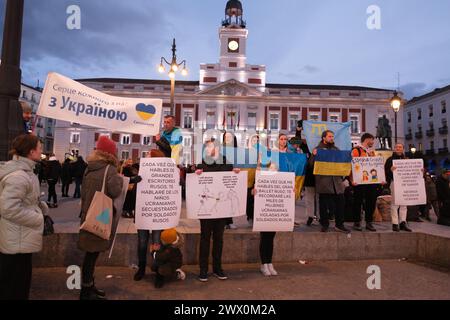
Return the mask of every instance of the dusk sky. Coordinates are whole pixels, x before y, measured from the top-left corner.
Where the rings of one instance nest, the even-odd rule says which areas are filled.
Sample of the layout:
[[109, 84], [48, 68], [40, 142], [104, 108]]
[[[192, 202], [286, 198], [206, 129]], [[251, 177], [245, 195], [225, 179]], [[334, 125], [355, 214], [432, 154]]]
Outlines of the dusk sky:
[[[397, 88], [397, 73], [400, 73], [401, 88], [408, 99], [450, 84], [450, 0], [346, 0], [342, 1], [330, 0], [243, 0], [244, 15], [249, 31], [247, 56], [248, 63], [267, 65], [267, 83], [324, 84], [355, 85], [389, 88]], [[48, 72], [53, 71], [75, 78], [107, 77], [149, 79], [168, 79], [156, 71], [161, 55], [169, 58], [172, 38], [177, 38], [179, 58], [187, 59], [190, 72], [188, 80], [199, 80], [199, 63], [216, 63], [219, 58], [218, 29], [223, 18], [226, 0], [78, 0], [25, 0], [25, 10], [22, 53], [23, 82], [35, 86], [39, 78], [42, 86]], [[81, 30], [68, 30], [66, 26], [66, 8], [73, 3], [81, 7]], [[369, 30], [365, 24], [369, 16], [366, 11], [371, 4], [381, 7], [381, 30]], [[5, 0], [0, 0], [0, 31], [2, 36], [3, 28]]]

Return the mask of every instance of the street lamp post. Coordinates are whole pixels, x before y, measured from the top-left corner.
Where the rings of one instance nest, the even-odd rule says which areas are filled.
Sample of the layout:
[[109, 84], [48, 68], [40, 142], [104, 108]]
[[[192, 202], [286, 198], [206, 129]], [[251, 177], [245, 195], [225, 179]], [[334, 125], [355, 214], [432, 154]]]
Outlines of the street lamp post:
[[183, 76], [187, 76], [188, 72], [186, 66], [186, 60], [184, 60], [179, 63], [177, 62], [176, 49], [176, 41], [177, 40], [173, 39], [172, 52], [172, 58], [170, 62], [163, 57], [161, 57], [161, 61], [159, 67], [159, 72], [163, 74], [166, 70], [164, 64], [168, 65], [170, 68], [168, 75], [171, 80], [171, 86], [170, 107], [171, 115], [175, 116], [175, 78], [176, 74], [180, 69], [181, 66], [183, 66], [181, 73]]
[[7, 0], [6, 5], [4, 28], [0, 69], [0, 113], [2, 116], [0, 118], [0, 161], [4, 161], [8, 160], [8, 151], [13, 139], [23, 131], [23, 126], [22, 111], [18, 99], [20, 95], [21, 87], [21, 75], [20, 64], [21, 46], [24, 0]]
[[398, 113], [400, 110], [401, 105], [402, 101], [400, 97], [398, 96], [398, 92], [396, 91], [394, 91], [394, 95], [391, 99], [390, 102], [391, 106], [394, 111], [395, 115], [395, 142], [397, 145], [398, 141], [398, 134], [397, 123]]

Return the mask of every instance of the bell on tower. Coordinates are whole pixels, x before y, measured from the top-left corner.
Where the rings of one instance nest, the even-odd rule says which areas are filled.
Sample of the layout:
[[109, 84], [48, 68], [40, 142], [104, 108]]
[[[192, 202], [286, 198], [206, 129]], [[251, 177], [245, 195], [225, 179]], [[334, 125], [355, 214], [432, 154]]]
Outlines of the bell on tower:
[[246, 28], [246, 23], [243, 19], [243, 10], [242, 3], [238, 0], [229, 0], [226, 5], [225, 14], [225, 20], [223, 20], [222, 25], [224, 27], [232, 27], [236, 28], [238, 27], [242, 28]]

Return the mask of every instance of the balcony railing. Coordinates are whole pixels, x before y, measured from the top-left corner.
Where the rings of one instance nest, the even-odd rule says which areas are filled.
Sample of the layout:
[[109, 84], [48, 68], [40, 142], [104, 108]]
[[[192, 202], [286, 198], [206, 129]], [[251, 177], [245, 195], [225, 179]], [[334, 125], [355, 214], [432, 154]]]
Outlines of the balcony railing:
[[412, 140], [413, 138], [413, 137], [412, 133], [409, 133], [405, 135], [405, 139], [408, 140]]
[[449, 152], [449, 151], [448, 147], [444, 148], [440, 148], [439, 150], [439, 154], [448, 154]]
[[431, 150], [426, 150], [426, 155], [429, 156], [435, 155], [435, 150], [433, 149]]
[[435, 135], [435, 131], [434, 129], [430, 129], [429, 131], [428, 129], [426, 133], [427, 137], [434, 137]]
[[442, 134], [448, 134], [448, 127], [446, 126], [439, 128], [439, 133]]
[[423, 137], [423, 132], [419, 131], [421, 132], [416, 132], [415, 134], [415, 138], [418, 139], [424, 138]]

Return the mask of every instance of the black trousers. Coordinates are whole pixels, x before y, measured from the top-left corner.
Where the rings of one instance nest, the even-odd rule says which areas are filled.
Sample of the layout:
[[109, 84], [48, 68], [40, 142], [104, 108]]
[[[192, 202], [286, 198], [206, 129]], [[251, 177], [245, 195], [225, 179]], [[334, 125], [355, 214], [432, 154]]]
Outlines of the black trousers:
[[247, 206], [246, 210], [247, 220], [249, 221], [253, 221], [254, 215], [254, 197], [252, 194], [252, 192], [253, 188], [248, 188], [247, 197]]
[[[139, 269], [145, 270], [147, 263], [147, 259], [148, 245], [150, 238], [150, 231], [148, 230], [138, 230], [138, 265]], [[153, 230], [152, 233], [152, 243], [155, 244], [160, 244], [160, 241], [162, 230]]]
[[336, 226], [343, 226], [344, 222], [344, 215], [345, 199], [343, 194], [320, 194], [319, 197], [320, 219], [320, 224], [325, 227], [329, 227], [329, 223], [330, 217], [334, 216], [335, 218]]
[[81, 191], [82, 177], [76, 177], [75, 180], [75, 187], [74, 198], [80, 198], [81, 196]]
[[210, 249], [210, 241], [212, 235], [213, 241], [212, 255], [213, 259], [213, 270], [214, 272], [222, 270], [222, 264], [221, 262], [223, 246], [223, 238], [226, 219], [220, 218], [222, 219], [212, 219], [208, 220], [204, 219], [200, 220], [201, 224], [200, 250], [199, 252], [200, 272], [208, 272], [208, 265]]
[[49, 179], [48, 181], [47, 179], [48, 187], [48, 200], [49, 204], [50, 202], [53, 197], [53, 203], [56, 204], [57, 202], [57, 196], [55, 186], [56, 188], [57, 180]]
[[274, 243], [274, 239], [277, 233], [273, 232], [261, 232], [260, 237], [260, 253], [261, 263], [264, 264], [271, 264], [272, 262], [273, 251]]
[[82, 268], [82, 286], [87, 287], [94, 285], [94, 278], [95, 268], [96, 262], [99, 256], [99, 252], [86, 252]]
[[365, 215], [365, 221], [370, 223], [373, 222], [373, 214], [375, 210], [378, 193], [378, 185], [361, 185], [354, 187], [353, 204], [353, 221], [358, 223], [361, 222], [361, 210], [364, 209]]
[[62, 185], [62, 195], [64, 196], [68, 196], [69, 189], [70, 185], [70, 183], [63, 182]]
[[31, 283], [32, 273], [32, 254], [20, 254], [8, 255], [0, 253], [0, 301], [5, 300], [28, 300]]

